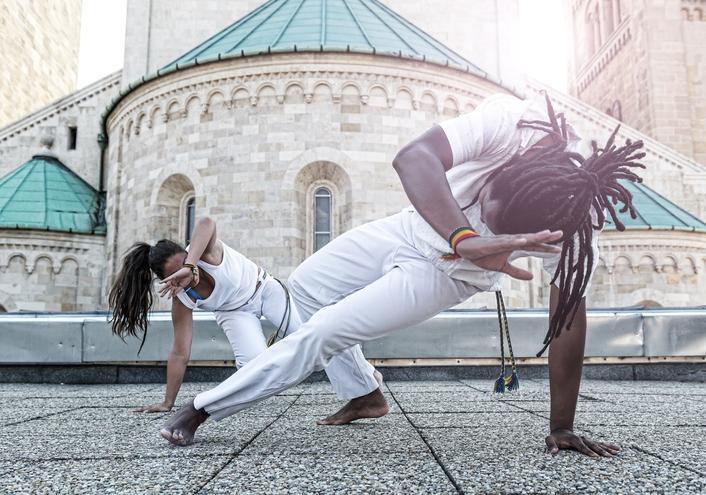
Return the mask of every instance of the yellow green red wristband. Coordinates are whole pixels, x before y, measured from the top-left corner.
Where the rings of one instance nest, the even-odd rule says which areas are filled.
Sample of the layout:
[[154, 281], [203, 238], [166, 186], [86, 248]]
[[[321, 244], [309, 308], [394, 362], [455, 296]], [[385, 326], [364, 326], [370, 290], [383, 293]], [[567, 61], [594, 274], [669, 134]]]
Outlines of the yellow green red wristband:
[[458, 254], [456, 251], [457, 245], [463, 240], [468, 238], [480, 236], [474, 231], [468, 227], [462, 227], [457, 229], [450, 235], [449, 242], [453, 253]]

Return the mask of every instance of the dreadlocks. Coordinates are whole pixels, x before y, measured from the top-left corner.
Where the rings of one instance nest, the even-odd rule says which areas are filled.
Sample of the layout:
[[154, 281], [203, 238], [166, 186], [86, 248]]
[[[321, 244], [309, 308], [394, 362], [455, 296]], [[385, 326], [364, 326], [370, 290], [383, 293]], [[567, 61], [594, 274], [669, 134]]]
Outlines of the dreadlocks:
[[[553, 285], [558, 279], [559, 301], [538, 357], [542, 355], [553, 339], [559, 336], [563, 328], [571, 325], [588, 284], [594, 262], [594, 254], [591, 246], [594, 229], [602, 229], [607, 219], [606, 210], [618, 231], [626, 229], [617, 216], [617, 212], [629, 212], [632, 218], [637, 218], [630, 193], [619, 180], [638, 182], [643, 181], [632, 169], [646, 167], [637, 161], [645, 156], [645, 152], [637, 152], [643, 145], [642, 141], [633, 142], [627, 141], [623, 147], [617, 147], [614, 142], [619, 126], [613, 131], [604, 147], [600, 148], [592, 141], [592, 153], [588, 158], [566, 150], [568, 138], [564, 115], [555, 113], [549, 97], [545, 94], [549, 122], [520, 120], [517, 128], [529, 128], [542, 131], [552, 136], [554, 143], [532, 156], [516, 155], [490, 175], [484, 185], [491, 185], [493, 197], [502, 201], [505, 206], [499, 221], [503, 233], [514, 234], [540, 231], [546, 229], [563, 231], [560, 261], [551, 281]], [[593, 221], [591, 210], [594, 210], [597, 222]], [[478, 202], [479, 192], [471, 204]], [[616, 211], [620, 202], [623, 206]]]

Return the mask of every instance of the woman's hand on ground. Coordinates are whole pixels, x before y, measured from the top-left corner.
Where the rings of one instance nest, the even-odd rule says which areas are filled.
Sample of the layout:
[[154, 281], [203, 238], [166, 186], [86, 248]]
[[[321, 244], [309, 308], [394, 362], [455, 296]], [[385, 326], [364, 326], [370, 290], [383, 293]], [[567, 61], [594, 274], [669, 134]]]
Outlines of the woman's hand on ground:
[[163, 402], [161, 403], [157, 403], [136, 408], [132, 412], [156, 413], [157, 412], [169, 412], [174, 407]]
[[518, 250], [534, 252], [561, 253], [561, 245], [550, 244], [560, 240], [564, 234], [560, 231], [546, 231], [532, 234], [502, 235], [483, 237], [474, 237], [465, 239], [458, 243], [456, 251], [460, 256], [471, 261], [478, 266], [488, 270], [502, 272], [520, 280], [531, 280], [533, 276], [530, 272], [510, 263], [509, 259], [513, 252]]
[[616, 455], [620, 452], [621, 448], [614, 444], [594, 441], [582, 436], [577, 435], [572, 431], [568, 429], [559, 429], [554, 431], [544, 439], [548, 449], [551, 454], [556, 454], [561, 450], [575, 450], [590, 457], [612, 457]]
[[174, 273], [161, 281], [161, 285], [159, 291], [160, 296], [174, 297], [177, 293], [193, 284], [194, 285], [198, 284], [198, 276], [195, 277], [190, 268], [186, 267], [182, 267]]

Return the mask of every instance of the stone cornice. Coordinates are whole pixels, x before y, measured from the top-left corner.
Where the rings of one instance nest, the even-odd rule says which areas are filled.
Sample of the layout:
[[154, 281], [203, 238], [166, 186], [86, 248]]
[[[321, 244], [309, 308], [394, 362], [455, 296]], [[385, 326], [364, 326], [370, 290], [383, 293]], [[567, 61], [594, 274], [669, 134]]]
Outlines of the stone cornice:
[[[388, 94], [391, 86], [398, 87], [421, 85], [436, 88], [443, 92], [479, 100], [486, 96], [492, 87], [496, 91], [508, 91], [493, 82], [456, 69], [441, 67], [419, 61], [352, 53], [346, 55], [326, 53], [296, 53], [228, 60], [192, 67], [186, 70], [171, 73], [144, 83], [125, 96], [115, 106], [106, 120], [106, 128], [112, 131], [126, 118], [126, 111], [135, 118], [151, 104], [162, 103], [190, 91], [196, 94], [218, 89], [229, 96], [239, 87], [246, 87], [253, 98], [252, 105], [257, 105], [257, 91], [263, 83], [270, 83], [276, 90], [278, 103], [284, 103], [284, 88], [295, 82], [304, 87], [318, 79], [338, 90], [348, 83], [366, 87], [378, 85], [386, 87]], [[334, 103], [341, 98], [340, 92], [333, 91]], [[367, 95], [361, 90], [362, 104]], [[182, 103], [191, 98], [189, 94]], [[209, 111], [207, 106], [202, 111]]]
[[41, 124], [53, 116], [96, 96], [101, 93], [112, 90], [117, 91], [119, 88], [121, 71], [118, 71], [97, 81], [90, 85], [68, 95], [24, 117], [20, 120], [10, 124], [0, 130], [0, 142], [6, 141], [19, 133]]

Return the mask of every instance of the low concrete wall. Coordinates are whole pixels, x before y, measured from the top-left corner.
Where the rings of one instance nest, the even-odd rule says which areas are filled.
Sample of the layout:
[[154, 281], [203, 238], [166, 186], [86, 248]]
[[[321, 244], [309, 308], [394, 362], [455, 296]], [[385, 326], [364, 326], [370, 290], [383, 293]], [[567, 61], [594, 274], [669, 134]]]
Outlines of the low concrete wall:
[[[164, 362], [171, 347], [172, 333], [170, 313], [156, 312], [151, 315], [147, 338], [142, 352], [137, 356], [140, 339], [128, 339], [125, 343], [111, 334], [108, 314], [0, 314], [0, 365], [93, 364], [155, 364]], [[652, 310], [588, 311], [589, 327], [586, 351], [587, 363], [644, 363], [668, 359], [677, 361], [706, 362], [706, 309], [685, 310]], [[500, 354], [497, 316], [495, 311], [447, 311], [423, 323], [363, 344], [364, 354], [377, 365], [407, 366], [418, 365], [488, 365], [496, 361]], [[229, 343], [210, 313], [194, 313], [194, 333], [191, 358], [193, 363], [211, 366], [232, 366], [233, 356]], [[533, 358], [541, 346], [547, 327], [547, 311], [509, 311], [508, 318], [515, 352], [527, 364], [542, 364], [545, 360]], [[263, 319], [266, 334], [274, 329]]]

